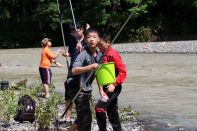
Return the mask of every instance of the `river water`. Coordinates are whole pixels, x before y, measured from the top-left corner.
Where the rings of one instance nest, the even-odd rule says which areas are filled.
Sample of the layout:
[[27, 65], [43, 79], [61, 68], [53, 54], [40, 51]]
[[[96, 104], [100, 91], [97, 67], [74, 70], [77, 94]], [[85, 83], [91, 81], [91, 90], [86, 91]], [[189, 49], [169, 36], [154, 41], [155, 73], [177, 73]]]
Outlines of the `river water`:
[[[119, 100], [119, 106], [125, 107], [129, 105], [135, 110], [140, 113], [140, 119], [151, 120], [161, 123], [166, 123], [167, 126], [172, 127], [183, 127], [189, 131], [195, 131], [197, 128], [197, 58], [196, 54], [125, 54], [121, 54], [124, 61], [126, 65], [128, 71], [128, 75], [126, 80], [123, 85], [123, 89], [120, 95]], [[40, 56], [41, 48], [35, 48], [33, 49], [20, 49], [0, 50], [0, 78], [10, 81], [10, 85], [21, 80], [28, 79], [28, 84], [35, 83], [40, 83], [39, 73], [38, 71]], [[53, 77], [53, 82], [56, 87], [56, 91], [64, 94], [64, 90], [63, 83], [66, 77], [67, 71], [66, 63], [65, 58], [61, 56], [57, 60], [64, 65], [60, 68], [54, 66], [52, 67]], [[99, 97], [98, 90], [94, 81], [94, 87], [93, 96], [97, 98]], [[57, 50], [54, 47], [53, 50]]]

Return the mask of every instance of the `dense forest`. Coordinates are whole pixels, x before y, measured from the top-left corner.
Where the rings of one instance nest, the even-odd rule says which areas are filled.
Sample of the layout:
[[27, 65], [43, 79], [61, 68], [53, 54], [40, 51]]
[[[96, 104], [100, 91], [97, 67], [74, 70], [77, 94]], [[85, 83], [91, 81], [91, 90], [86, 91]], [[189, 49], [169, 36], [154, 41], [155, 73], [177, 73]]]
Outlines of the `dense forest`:
[[[196, 39], [197, 29], [197, 0], [125, 0], [71, 0], [76, 21], [79, 21], [85, 25], [85, 23], [89, 23], [93, 27], [105, 32], [110, 33], [112, 37], [116, 35], [128, 17], [131, 15], [131, 17], [114, 43], [127, 42], [162, 41], [183, 40], [189, 40]], [[54, 46], [63, 46], [60, 25], [60, 18], [63, 24], [66, 42], [68, 41], [70, 37], [69, 25], [73, 20], [69, 0], [59, 0], [59, 4], [56, 0], [0, 0], [0, 48], [17, 48], [40, 47], [40, 40], [44, 37], [52, 38]], [[61, 13], [58, 12], [58, 5], [60, 6]]]

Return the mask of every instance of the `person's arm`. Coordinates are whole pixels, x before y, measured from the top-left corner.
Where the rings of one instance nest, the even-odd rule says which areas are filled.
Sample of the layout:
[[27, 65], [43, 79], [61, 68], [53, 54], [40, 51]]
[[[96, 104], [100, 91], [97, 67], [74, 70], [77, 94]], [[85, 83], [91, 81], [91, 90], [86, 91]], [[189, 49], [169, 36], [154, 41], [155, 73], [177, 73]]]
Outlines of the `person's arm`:
[[49, 49], [47, 52], [47, 54], [50, 58], [55, 59], [56, 59], [61, 52], [61, 49], [58, 49], [54, 55], [53, 52]]
[[103, 89], [103, 86], [99, 85], [98, 86], [100, 95], [103, 96], [105, 96], [106, 95]]
[[99, 64], [95, 63], [90, 65], [85, 66], [81, 67], [83, 66], [79, 67], [73, 67], [72, 70], [72, 74], [74, 75], [81, 74], [88, 71], [95, 70], [99, 67]]
[[76, 50], [80, 53], [81, 52], [83, 47], [82, 48], [82, 44], [79, 40], [78, 43], [76, 45]]
[[61, 49], [58, 49], [55, 54], [54, 58], [52, 59], [56, 59], [61, 52]]
[[107, 92], [111, 92], [110, 93], [114, 92], [115, 89], [115, 85], [113, 84], [109, 84], [107, 87]]
[[85, 66], [84, 65], [85, 60], [86, 62], [86, 58], [85, 55], [86, 57], [86, 52], [84, 52], [86, 51], [82, 52], [78, 55], [73, 64], [72, 70], [72, 74], [74, 75], [81, 74], [88, 71], [95, 70], [99, 67], [99, 64], [97, 63], [92, 64]]
[[100, 100], [104, 102], [108, 102], [106, 101], [110, 99], [109, 98], [107, 94], [106, 93], [105, 91], [104, 93], [103, 86], [99, 85], [99, 92], [101, 96]]
[[61, 54], [65, 57], [70, 57], [70, 55], [68, 51], [64, 52]]
[[121, 56], [116, 52], [114, 52], [115, 57], [114, 55], [113, 59], [115, 63], [115, 67], [118, 73], [116, 77], [116, 83], [115, 81], [114, 86], [120, 85], [121, 84], [125, 81], [127, 73], [126, 71], [126, 67], [122, 60]]
[[55, 60], [53, 59], [52, 58], [52, 62], [58, 66], [58, 67], [62, 67], [62, 65]]

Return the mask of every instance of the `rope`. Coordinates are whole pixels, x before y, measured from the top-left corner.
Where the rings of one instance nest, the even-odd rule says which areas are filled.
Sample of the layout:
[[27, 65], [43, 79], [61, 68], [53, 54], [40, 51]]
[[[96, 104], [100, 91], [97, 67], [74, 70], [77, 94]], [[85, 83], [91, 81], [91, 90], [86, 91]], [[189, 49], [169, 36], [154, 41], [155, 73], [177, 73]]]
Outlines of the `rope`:
[[[133, 14], [133, 12], [131, 12], [129, 16], [120, 29], [114, 38], [111, 43], [113, 44], [114, 43], [116, 39], [119, 35], [129, 20], [132, 16]], [[139, 7], [139, 6], [142, 2], [142, 0], [137, 4], [137, 6], [133, 8], [135, 8]]]
[[[64, 49], [66, 53], [66, 47], [65, 40], [63, 27], [61, 15], [59, 4], [59, 1], [57, 0], [57, 6], [60, 19], [60, 24], [62, 36], [63, 43], [64, 45]], [[68, 71], [69, 69], [69, 64], [68, 59], [66, 56], [66, 60]]]
[[69, 0], [71, 11], [72, 15], [75, 28], [75, 30], [77, 30], [75, 18], [72, 5], [71, 0]]
[[69, 2], [71, 10], [73, 21], [76, 33], [77, 33], [77, 39], [76, 37], [77, 42], [81, 45], [79, 45], [81, 49], [82, 47], [82, 45], [78, 34], [77, 29], [75, 17], [73, 10], [72, 4], [71, 0], [69, 0]]
[[60, 9], [59, 5], [59, 1], [57, 0], [57, 5], [58, 11], [60, 18], [60, 23], [62, 36], [64, 46], [64, 50], [66, 50], [65, 39], [64, 34], [62, 21]]

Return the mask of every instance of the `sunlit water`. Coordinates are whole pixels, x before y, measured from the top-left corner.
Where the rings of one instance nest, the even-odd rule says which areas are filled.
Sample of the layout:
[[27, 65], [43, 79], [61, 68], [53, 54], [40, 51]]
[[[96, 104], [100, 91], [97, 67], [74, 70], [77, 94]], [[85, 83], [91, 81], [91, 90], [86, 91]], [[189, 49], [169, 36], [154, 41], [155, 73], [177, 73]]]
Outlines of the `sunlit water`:
[[[159, 122], [164, 123], [170, 123], [170, 124], [188, 128], [192, 130], [197, 129], [197, 58], [196, 54], [121, 54], [125, 63], [127, 67], [128, 73], [127, 79], [123, 85], [123, 89], [120, 95], [119, 100], [119, 106], [126, 106], [131, 105], [132, 108], [140, 113], [140, 118], [147, 119], [152, 119]], [[26, 78], [28, 79], [28, 84], [35, 83], [40, 83], [38, 70], [40, 58], [40, 54], [41, 48], [36, 49], [0, 50], [0, 62], [2, 66], [0, 68], [0, 78], [7, 80], [12, 84], [17, 81], [22, 80]], [[52, 66], [53, 78], [52, 78], [58, 92], [64, 94], [64, 90], [63, 83], [66, 77], [67, 71], [66, 63], [65, 58], [61, 56], [57, 60], [63, 64], [63, 68], [53, 67]], [[97, 98], [99, 97], [97, 88], [94, 82], [94, 87], [93, 96]]]

